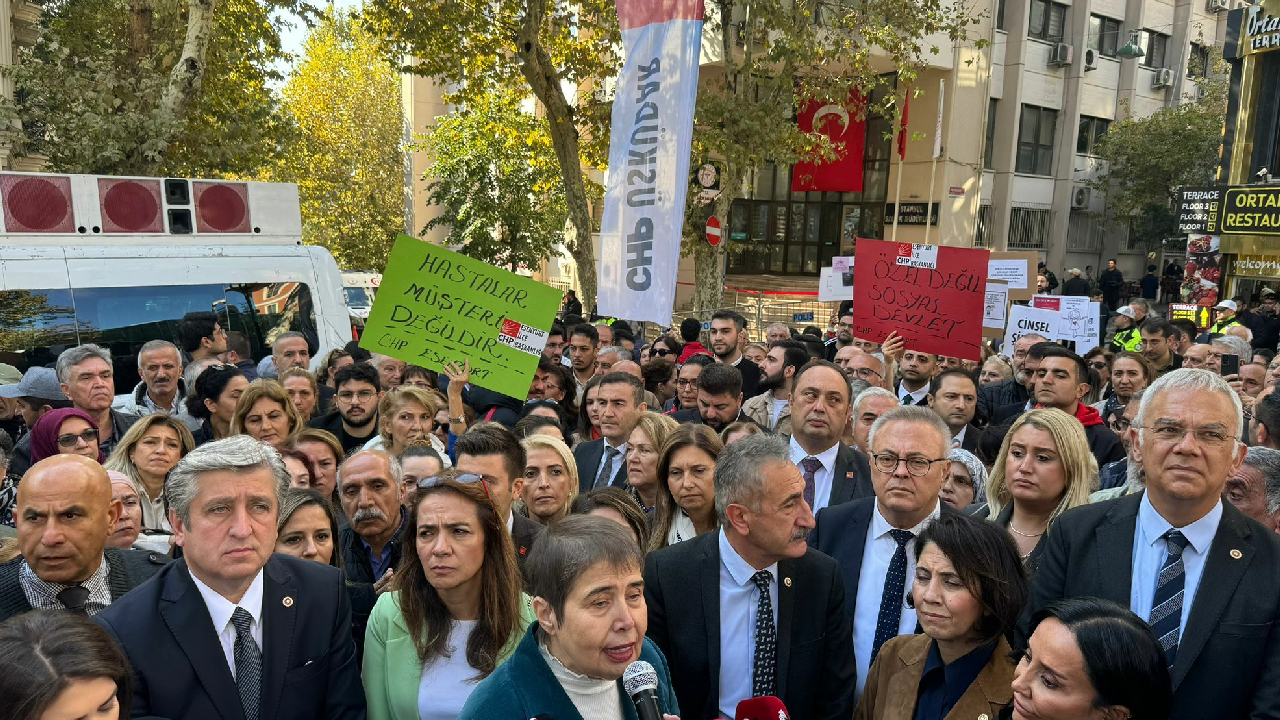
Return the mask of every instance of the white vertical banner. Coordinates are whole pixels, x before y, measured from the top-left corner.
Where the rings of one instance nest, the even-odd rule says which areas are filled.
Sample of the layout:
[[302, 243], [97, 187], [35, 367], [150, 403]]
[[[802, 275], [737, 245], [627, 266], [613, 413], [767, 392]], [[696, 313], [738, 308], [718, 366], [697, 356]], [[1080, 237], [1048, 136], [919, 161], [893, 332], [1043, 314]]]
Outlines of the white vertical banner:
[[[936, 160], [940, 158], [942, 154], [942, 134], [945, 99], [945, 80], [940, 78], [938, 92], [938, 108], [935, 129], [933, 152], [932, 158]], [[932, 193], [929, 198], [932, 199]]]
[[616, 84], [602, 223], [598, 280], [598, 312], [602, 315], [669, 325], [673, 308], [686, 201], [703, 19], [703, 0], [617, 0], [625, 62]]

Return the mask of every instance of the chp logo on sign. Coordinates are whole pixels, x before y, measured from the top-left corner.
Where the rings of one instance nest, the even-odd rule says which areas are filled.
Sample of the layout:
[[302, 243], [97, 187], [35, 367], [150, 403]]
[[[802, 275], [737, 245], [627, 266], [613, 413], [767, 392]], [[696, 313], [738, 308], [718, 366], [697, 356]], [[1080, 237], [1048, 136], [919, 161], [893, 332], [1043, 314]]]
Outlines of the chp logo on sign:
[[707, 219], [705, 231], [706, 233], [706, 238], [709, 244], [714, 247], [719, 245], [722, 237], [721, 224], [717, 216], [713, 215]]
[[547, 332], [520, 323], [510, 319], [504, 319], [497, 340], [501, 343], [526, 354], [540, 356], [548, 338]]

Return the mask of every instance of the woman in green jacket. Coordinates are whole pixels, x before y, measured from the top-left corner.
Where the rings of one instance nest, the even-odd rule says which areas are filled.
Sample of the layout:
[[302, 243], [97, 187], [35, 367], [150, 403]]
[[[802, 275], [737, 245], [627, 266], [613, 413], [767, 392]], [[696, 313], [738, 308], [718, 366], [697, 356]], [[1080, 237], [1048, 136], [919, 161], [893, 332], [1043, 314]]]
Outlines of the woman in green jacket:
[[454, 720], [476, 685], [509, 658], [535, 617], [530, 600], [522, 593], [512, 540], [494, 508], [481, 477], [450, 469], [420, 482], [411, 503], [400, 566], [396, 571], [393, 590], [380, 596], [368, 623], [362, 669], [369, 720]]

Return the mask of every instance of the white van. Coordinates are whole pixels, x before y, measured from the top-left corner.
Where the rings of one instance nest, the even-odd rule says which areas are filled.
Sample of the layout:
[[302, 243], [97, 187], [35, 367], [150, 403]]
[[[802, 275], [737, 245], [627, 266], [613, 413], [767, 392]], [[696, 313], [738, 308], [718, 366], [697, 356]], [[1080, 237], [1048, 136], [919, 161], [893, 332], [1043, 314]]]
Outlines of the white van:
[[343, 287], [346, 304], [356, 326], [362, 327], [367, 319], [382, 278], [382, 274], [368, 271], [357, 271], [343, 270], [342, 275]]
[[301, 244], [301, 220], [296, 186], [291, 184], [40, 174], [0, 173], [0, 361], [22, 368], [52, 363], [63, 349], [88, 341], [108, 347], [115, 357], [116, 392], [128, 392], [138, 380], [136, 354], [143, 343], [160, 338], [177, 343], [177, 323], [190, 311], [214, 311], [225, 329], [246, 333], [255, 361], [270, 354], [270, 343], [281, 333], [295, 329], [308, 337], [315, 363], [330, 350], [344, 345], [352, 336], [338, 267], [326, 249]]

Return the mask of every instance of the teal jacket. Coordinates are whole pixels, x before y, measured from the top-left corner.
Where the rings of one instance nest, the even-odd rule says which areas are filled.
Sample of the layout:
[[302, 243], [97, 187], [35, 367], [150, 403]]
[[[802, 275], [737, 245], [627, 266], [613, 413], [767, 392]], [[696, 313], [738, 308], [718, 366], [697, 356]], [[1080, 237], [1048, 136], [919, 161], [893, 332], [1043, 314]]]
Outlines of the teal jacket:
[[[365, 636], [362, 676], [366, 699], [368, 720], [418, 720], [418, 694], [423, 668], [398, 603], [399, 591], [381, 594], [369, 618]], [[527, 625], [537, 622], [529, 597], [522, 594], [520, 631], [512, 636], [499, 657], [499, 665], [508, 659], [518, 646]]]
[[[584, 720], [545, 662], [538, 647], [535, 624], [530, 628], [509, 660], [479, 684], [465, 704], [458, 720], [527, 720], [541, 714], [559, 720]], [[666, 659], [655, 643], [645, 637], [640, 658], [652, 664], [659, 678], [659, 703], [664, 714], [680, 715]], [[637, 720], [637, 713], [619, 678], [617, 685], [622, 701], [623, 719]]]

